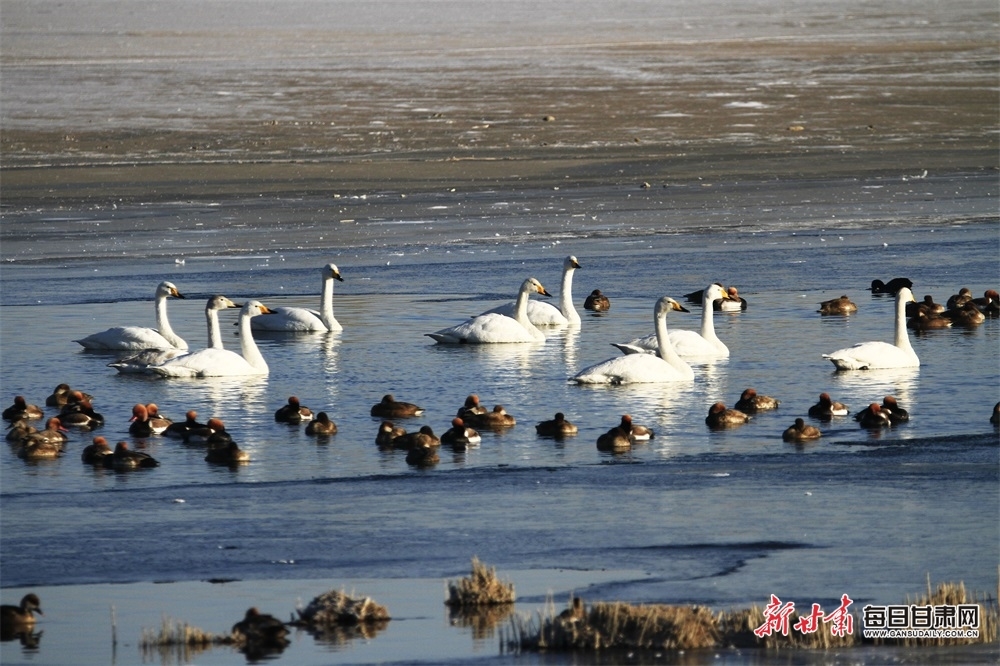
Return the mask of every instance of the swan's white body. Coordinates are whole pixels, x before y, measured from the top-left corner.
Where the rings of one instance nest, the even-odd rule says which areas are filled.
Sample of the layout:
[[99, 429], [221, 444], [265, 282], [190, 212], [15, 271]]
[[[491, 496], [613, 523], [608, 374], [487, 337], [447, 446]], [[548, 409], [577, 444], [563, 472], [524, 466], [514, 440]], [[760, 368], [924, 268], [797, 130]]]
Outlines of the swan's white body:
[[251, 330], [269, 331], [308, 332], [343, 331], [342, 327], [334, 316], [333, 304], [334, 280], [343, 281], [337, 266], [331, 263], [322, 268], [323, 279], [320, 311], [297, 307], [277, 307], [272, 310], [272, 316], [251, 319]]
[[[581, 267], [575, 256], [569, 256], [564, 259], [559, 305], [558, 309], [550, 303], [528, 300], [527, 313], [528, 318], [534, 326], [578, 326], [582, 323], [580, 316], [573, 304], [572, 297], [572, 285], [574, 270]], [[513, 317], [516, 306], [516, 300], [491, 309], [482, 314], [495, 313]]]
[[169, 378], [176, 377], [200, 377], [268, 375], [269, 369], [252, 336], [250, 325], [251, 317], [262, 314], [269, 314], [270, 310], [258, 301], [248, 301], [240, 311], [239, 330], [242, 355], [222, 348], [208, 348], [168, 360], [158, 365], [150, 366], [147, 372]]
[[166, 299], [170, 297], [185, 298], [172, 283], [165, 281], [159, 284], [155, 293], [155, 306], [157, 329], [135, 326], [122, 326], [110, 328], [75, 341], [90, 350], [133, 350], [138, 351], [150, 349], [188, 349], [188, 344], [174, 332], [168, 321]]
[[[175, 349], [149, 349], [107, 365], [113, 367], [121, 374], [148, 374], [149, 366], [161, 364], [169, 360], [190, 353], [183, 350]], [[218, 317], [218, 310], [239, 306], [223, 295], [216, 295], [208, 299], [205, 311], [208, 330], [208, 348], [223, 349], [223, 342]]]
[[545, 340], [544, 334], [532, 324], [527, 315], [527, 308], [530, 293], [534, 292], [547, 296], [551, 296], [536, 278], [528, 278], [522, 284], [516, 300], [514, 316], [510, 317], [496, 313], [485, 313], [454, 326], [427, 335], [439, 343], [456, 344], [480, 344], [536, 342]]
[[823, 355], [823, 357], [831, 360], [839, 370], [872, 370], [896, 368], [918, 367], [920, 362], [910, 343], [906, 326], [906, 303], [915, 301], [911, 290], [905, 287], [896, 294], [895, 315], [895, 338], [892, 344], [880, 341], [872, 341], [859, 343], [854, 346]]
[[[678, 356], [685, 358], [728, 358], [730, 354], [728, 347], [717, 337], [714, 327], [713, 304], [716, 299], [723, 299], [723, 304], [728, 302], [729, 296], [719, 284], [713, 284], [703, 290], [702, 305], [702, 316], [700, 332], [688, 330], [669, 330], [669, 339]], [[626, 354], [642, 353], [655, 354], [660, 350], [656, 333], [625, 343], [611, 343], [617, 348]]]
[[658, 300], [654, 309], [654, 316], [659, 346], [659, 356], [648, 354], [634, 354], [616, 357], [589, 367], [581, 371], [570, 379], [580, 384], [603, 384], [656, 383], [693, 380], [694, 375], [692, 369], [677, 354], [669, 340], [666, 322], [667, 313], [672, 310], [688, 312], [676, 300], [665, 296]]

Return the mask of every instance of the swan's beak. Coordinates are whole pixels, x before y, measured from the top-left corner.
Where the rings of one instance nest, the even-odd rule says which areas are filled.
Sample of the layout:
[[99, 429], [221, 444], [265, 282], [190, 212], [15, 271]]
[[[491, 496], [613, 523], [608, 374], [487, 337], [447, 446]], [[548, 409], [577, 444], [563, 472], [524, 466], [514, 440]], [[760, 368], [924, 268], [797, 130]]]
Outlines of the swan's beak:
[[260, 314], [274, 314], [274, 311], [270, 309], [263, 305], [258, 306], [260, 310]]
[[344, 281], [342, 277], [339, 272], [335, 272], [337, 273], [333, 273], [333, 277], [337, 280], [342, 282]]
[[242, 308], [244, 304], [240, 303], [233, 303], [230, 305], [226, 307], [230, 307], [237, 308]]
[[542, 295], [547, 297], [551, 297], [551, 295], [540, 283], [536, 289], [538, 293]]
[[174, 297], [182, 299], [185, 299], [185, 296], [181, 293], [175, 288], [170, 290], [170, 294]]
[[674, 300], [671, 304], [673, 310], [682, 312], [686, 312], [689, 313], [690, 311], [684, 307], [679, 303], [675, 301]]
[[577, 260], [573, 259], [571, 263], [571, 266], [576, 269], [580, 269], [581, 267]]

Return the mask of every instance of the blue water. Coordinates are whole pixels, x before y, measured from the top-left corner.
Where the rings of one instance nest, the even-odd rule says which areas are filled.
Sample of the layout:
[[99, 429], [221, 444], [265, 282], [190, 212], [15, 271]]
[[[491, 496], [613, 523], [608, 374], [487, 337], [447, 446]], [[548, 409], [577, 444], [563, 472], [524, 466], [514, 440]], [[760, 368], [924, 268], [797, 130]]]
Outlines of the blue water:
[[[978, 294], [1000, 282], [997, 223], [944, 215], [917, 223], [778, 225], [656, 233], [658, 211], [616, 206], [612, 198], [602, 211], [606, 230], [542, 238], [493, 236], [508, 229], [458, 217], [482, 234], [463, 242], [421, 243], [419, 230], [405, 242], [353, 247], [340, 254], [304, 250], [188, 258], [184, 265], [162, 256], [16, 262], [2, 268], [0, 380], [5, 401], [20, 393], [40, 404], [60, 381], [89, 392], [108, 422], [99, 434], [144, 448], [163, 464], [133, 474], [91, 469], [77, 458], [92, 434], [74, 433], [63, 459], [27, 464], [9, 451], [0, 458], [0, 548], [4, 603], [42, 587], [45, 633], [36, 663], [70, 663], [81, 607], [128, 607], [121, 631], [134, 647], [137, 626], [155, 628], [163, 613], [223, 632], [254, 602], [280, 616], [330, 587], [359, 588], [441, 639], [425, 650], [407, 653], [406, 623], [344, 652], [329, 653], [302, 635], [287, 659], [299, 663], [495, 657], [497, 640], [453, 640], [458, 629], [441, 618], [442, 578], [463, 576], [473, 555], [525, 582], [522, 600], [529, 609], [575, 589], [589, 599], [705, 604], [721, 609], [765, 602], [770, 594], [827, 605], [847, 593], [858, 603], [896, 603], [933, 581], [963, 581], [970, 590], [995, 590], [1000, 549], [998, 435], [987, 419], [1000, 394], [1000, 321], [989, 320], [979, 328], [910, 336], [922, 364], [916, 372], [838, 373], [820, 354], [868, 339], [892, 339], [893, 301], [865, 290], [872, 278], [911, 277], [918, 298], [927, 292], [941, 302], [964, 285]], [[342, 334], [264, 335], [257, 340], [272, 372], [264, 379], [167, 380], [119, 375], [105, 365], [115, 356], [85, 352], [71, 340], [118, 323], [154, 325], [151, 296], [157, 281], [170, 278], [188, 298], [169, 302], [170, 322], [194, 349], [204, 345], [204, 301], [213, 292], [278, 305], [318, 306], [320, 265], [337, 262], [345, 281], [335, 285], [335, 310]], [[577, 370], [618, 353], [610, 345], [652, 332], [652, 304], [664, 293], [676, 297], [715, 281], [738, 285], [749, 306], [745, 312], [715, 315], [716, 333], [732, 349], [730, 359], [695, 366], [695, 381], [673, 385], [579, 387], [566, 381]], [[573, 297], [584, 318], [579, 330], [554, 331], [544, 344], [456, 348], [436, 345], [424, 335], [510, 299], [525, 276], [534, 276], [557, 295], [562, 257], [578, 257]], [[438, 466], [420, 471], [375, 446], [370, 406], [389, 393], [424, 406], [427, 414], [400, 424], [443, 431], [469, 392], [506, 407], [519, 423], [465, 453], [442, 449]], [[152, 401], [175, 420], [192, 408], [204, 419], [217, 415], [254, 461], [235, 470], [205, 464], [203, 450], [160, 438], [136, 441], [126, 432], [132, 404]], [[801, 447], [781, 442], [781, 432], [825, 391], [856, 410], [891, 393], [913, 415], [910, 423], [873, 435], [845, 417], [823, 425], [821, 441]], [[781, 399], [781, 408], [737, 429], [712, 433], [702, 421], [711, 402], [733, 403], [748, 386]], [[320, 442], [271, 418], [290, 395], [334, 418], [340, 433]], [[595, 440], [625, 413], [657, 431], [654, 440], [618, 457], [596, 451]], [[578, 436], [559, 442], [536, 436], [533, 425], [558, 411], [581, 428]], [[847, 293], [860, 307], [851, 317], [820, 317], [818, 302]], [[611, 311], [598, 317], [582, 310], [582, 300], [594, 287], [611, 296]], [[221, 313], [227, 347], [236, 349], [235, 312]], [[243, 657], [217, 649], [198, 661], [235, 664]], [[698, 328], [699, 312], [669, 318], [670, 327]], [[87, 648], [94, 661], [107, 660], [104, 635]], [[5, 642], [3, 662], [23, 653]], [[237, 581], [220, 588], [205, 580]]]

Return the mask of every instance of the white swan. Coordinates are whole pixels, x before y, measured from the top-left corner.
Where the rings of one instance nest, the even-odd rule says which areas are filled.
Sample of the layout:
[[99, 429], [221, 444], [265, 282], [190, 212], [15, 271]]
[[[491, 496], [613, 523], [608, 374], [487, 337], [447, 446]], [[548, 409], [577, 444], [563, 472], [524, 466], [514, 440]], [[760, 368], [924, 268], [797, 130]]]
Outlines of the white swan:
[[[575, 269], [581, 268], [575, 256], [569, 256], [564, 259], [559, 305], [559, 309], [547, 302], [533, 301], [529, 300], [527, 314], [532, 324], [536, 326], [580, 326], [581, 318], [573, 304], [572, 297], [572, 282]], [[496, 313], [514, 317], [516, 302], [512, 301], [492, 309], [483, 314]]]
[[464, 344], [517, 343], [545, 341], [545, 335], [532, 324], [527, 315], [527, 307], [530, 293], [534, 292], [546, 296], [551, 296], [536, 278], [528, 278], [522, 284], [516, 300], [514, 316], [510, 317], [495, 313], [485, 313], [470, 319], [458, 325], [432, 333], [425, 334], [439, 343]]
[[872, 341], [859, 343], [851, 347], [824, 354], [823, 358], [829, 358], [839, 370], [856, 370], [867, 369], [872, 370], [892, 368], [918, 367], [920, 362], [909, 341], [906, 325], [906, 303], [916, 301], [909, 288], [903, 287], [897, 292], [895, 308], [895, 338], [892, 344], [880, 341]]
[[605, 384], [654, 383], [692, 380], [694, 376], [692, 369], [678, 356], [669, 340], [666, 322], [667, 313], [671, 310], [689, 312], [672, 298], [665, 296], [657, 301], [654, 312], [660, 356], [648, 354], [634, 354], [616, 357], [588, 367], [570, 379], [580, 384]]
[[242, 307], [239, 320], [239, 330], [242, 355], [222, 348], [208, 348], [177, 357], [148, 368], [148, 372], [166, 377], [199, 377], [268, 375], [269, 369], [253, 338], [250, 327], [251, 318], [261, 314], [270, 314], [270, 310], [258, 301], [249, 301]]
[[273, 308], [271, 316], [251, 319], [251, 330], [268, 331], [289, 331], [293, 332], [332, 331], [342, 331], [343, 328], [334, 316], [333, 303], [334, 280], [343, 281], [338, 268], [335, 264], [331, 263], [322, 268], [323, 284], [320, 311], [297, 307], [279, 307]]
[[[686, 358], [728, 358], [730, 354], [728, 347], [718, 338], [715, 332], [713, 315], [714, 311], [713, 303], [717, 299], [723, 299], [724, 302], [730, 298], [726, 291], [718, 284], [713, 284], [703, 290], [702, 301], [702, 316], [700, 332], [688, 330], [670, 330], [669, 335], [670, 342], [679, 357]], [[625, 343], [611, 343], [625, 354], [644, 353], [654, 354], [658, 352], [658, 343], [656, 333]]]
[[[149, 366], [158, 365], [166, 361], [188, 353], [184, 350], [174, 349], [149, 349], [123, 359], [107, 364], [122, 374], [146, 374]], [[223, 349], [223, 342], [218, 317], [218, 310], [229, 308], [242, 307], [222, 295], [216, 295], [208, 299], [205, 310], [208, 329], [208, 348]]]
[[167, 349], [172, 348], [184, 350], [188, 349], [188, 344], [173, 331], [168, 321], [166, 301], [167, 297], [184, 298], [173, 283], [165, 281], [159, 284], [155, 293], [155, 306], [157, 329], [135, 326], [124, 326], [114, 327], [75, 341], [90, 350], [126, 350]]

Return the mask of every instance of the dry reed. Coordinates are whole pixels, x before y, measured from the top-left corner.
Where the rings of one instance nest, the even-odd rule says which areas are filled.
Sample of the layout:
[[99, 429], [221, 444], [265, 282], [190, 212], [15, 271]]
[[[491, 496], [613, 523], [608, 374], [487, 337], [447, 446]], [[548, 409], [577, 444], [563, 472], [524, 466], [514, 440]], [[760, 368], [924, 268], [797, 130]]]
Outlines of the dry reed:
[[144, 659], [151, 659], [154, 654], [159, 655], [161, 662], [166, 663], [173, 657], [177, 663], [191, 663], [193, 657], [217, 645], [229, 645], [235, 642], [231, 635], [214, 634], [188, 624], [164, 617], [160, 629], [143, 629], [140, 637], [139, 646]]
[[516, 597], [513, 583], [501, 581], [496, 574], [495, 568], [484, 566], [475, 555], [472, 559], [472, 570], [470, 576], [456, 581], [448, 581], [448, 597], [445, 602], [449, 606], [455, 608], [471, 608], [481, 606], [507, 604], [513, 604]]
[[384, 623], [391, 619], [386, 607], [375, 602], [369, 597], [353, 598], [342, 591], [331, 590], [314, 598], [305, 609], [298, 611], [299, 618], [294, 622], [297, 626], [318, 627], [353, 626], [374, 623]]

